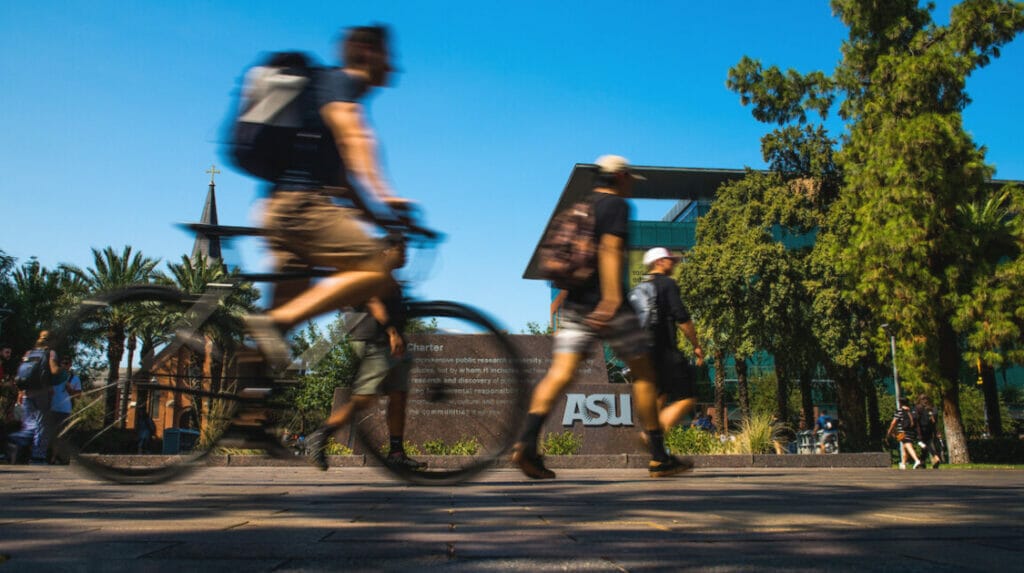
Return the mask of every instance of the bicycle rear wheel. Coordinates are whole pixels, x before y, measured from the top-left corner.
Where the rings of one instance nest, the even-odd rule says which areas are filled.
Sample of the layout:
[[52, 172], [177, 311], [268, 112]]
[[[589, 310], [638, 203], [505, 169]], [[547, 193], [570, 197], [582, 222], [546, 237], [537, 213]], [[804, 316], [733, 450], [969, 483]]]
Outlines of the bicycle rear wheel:
[[409, 320], [406, 330], [406, 357], [390, 370], [388, 383], [406, 379], [408, 384], [407, 404], [403, 436], [408, 456], [428, 463], [427, 468], [415, 469], [388, 463], [389, 439], [393, 432], [389, 430], [388, 407], [389, 397], [382, 398], [375, 406], [356, 414], [353, 426], [365, 453], [398, 477], [417, 484], [449, 484], [463, 481], [489, 467], [510, 448], [516, 438], [529, 394], [529, 387], [522, 361], [510, 340], [490, 319], [470, 307], [450, 302], [413, 302], [406, 305]]
[[[82, 394], [74, 400], [73, 412], [63, 427], [57, 430], [56, 450], [99, 477], [121, 483], [155, 483], [176, 477], [194, 468], [199, 460], [208, 454], [232, 418], [236, 405], [229, 380], [222, 374], [233, 369], [223, 350], [223, 345], [215, 342], [215, 318], [212, 312], [206, 315], [193, 304], [196, 299], [170, 287], [138, 286], [88, 298], [55, 334], [55, 350], [74, 353], [76, 363], [93, 366], [91, 372], [79, 371], [83, 382]], [[115, 362], [117, 372], [111, 372], [110, 363]]]

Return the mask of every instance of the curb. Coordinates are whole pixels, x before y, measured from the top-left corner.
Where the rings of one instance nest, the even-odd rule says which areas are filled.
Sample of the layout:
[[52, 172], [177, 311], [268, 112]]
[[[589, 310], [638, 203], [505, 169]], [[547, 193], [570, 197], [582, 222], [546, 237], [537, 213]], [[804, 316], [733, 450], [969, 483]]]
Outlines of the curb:
[[[696, 468], [890, 468], [892, 459], [886, 451], [865, 453], [786, 455], [701, 455], [685, 456], [694, 461]], [[545, 456], [545, 465], [553, 469], [630, 469], [647, 468], [650, 457], [646, 454], [613, 454], [609, 455], [589, 455]], [[209, 456], [202, 461], [205, 465], [217, 467], [282, 467], [311, 465], [305, 456], [281, 459], [263, 455], [231, 455]], [[150, 456], [104, 456], [107, 462], [118, 466], [142, 467], [172, 463], [175, 456], [154, 455]], [[361, 454], [340, 456], [328, 456], [329, 465], [334, 468], [357, 467], [373, 467], [379, 465], [374, 458]], [[416, 459], [428, 463], [431, 468], [453, 468], [465, 464], [467, 457], [419, 455]], [[507, 457], [495, 461], [495, 468], [516, 468]]]

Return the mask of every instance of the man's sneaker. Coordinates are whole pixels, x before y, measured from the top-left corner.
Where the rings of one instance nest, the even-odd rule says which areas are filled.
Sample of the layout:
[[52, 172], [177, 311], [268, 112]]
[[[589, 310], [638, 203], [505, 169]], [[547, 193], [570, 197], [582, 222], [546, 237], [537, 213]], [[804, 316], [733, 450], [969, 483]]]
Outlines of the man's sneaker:
[[904, 463], [900, 463], [899, 465], [899, 469], [901, 470], [905, 470], [906, 468], [906, 464]]
[[327, 427], [321, 427], [310, 435], [307, 440], [307, 450], [310, 456], [310, 459], [314, 466], [323, 471], [325, 471], [329, 468], [326, 456], [326, 452], [327, 440], [333, 430]]
[[680, 458], [673, 456], [669, 456], [665, 461], [650, 460], [649, 465], [649, 473], [651, 477], [666, 477], [692, 470], [694, 466], [693, 460], [686, 458]]
[[554, 479], [556, 474], [544, 466], [543, 457], [535, 453], [527, 453], [523, 444], [517, 444], [514, 449], [512, 457], [512, 461], [518, 466], [525, 475], [533, 479]]
[[273, 369], [281, 369], [287, 367], [291, 361], [291, 349], [283, 334], [276, 324], [269, 316], [261, 314], [245, 315], [243, 318], [247, 332], [256, 343], [260, 351]]
[[426, 469], [428, 464], [425, 462], [417, 461], [409, 457], [403, 452], [393, 452], [386, 457], [385, 462], [388, 466], [413, 471], [420, 471]]
[[932, 469], [938, 469], [940, 464], [940, 461], [934, 461], [932, 465]]
[[920, 461], [916, 461], [913, 466], [913, 469], [922, 469], [922, 465]]

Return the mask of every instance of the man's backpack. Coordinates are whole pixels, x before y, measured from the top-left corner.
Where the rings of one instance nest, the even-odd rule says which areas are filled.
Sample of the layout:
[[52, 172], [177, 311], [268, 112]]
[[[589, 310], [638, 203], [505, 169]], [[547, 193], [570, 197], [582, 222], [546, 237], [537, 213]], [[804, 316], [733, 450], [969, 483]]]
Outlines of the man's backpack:
[[597, 238], [595, 234], [596, 218], [593, 202], [584, 201], [575, 204], [555, 216], [538, 249], [540, 278], [551, 281], [557, 289], [570, 289], [582, 285], [595, 275], [597, 268]]
[[653, 330], [658, 326], [659, 320], [659, 316], [657, 302], [657, 290], [653, 280], [648, 280], [640, 283], [629, 292], [628, 299], [630, 303], [636, 312], [642, 327], [648, 330]]
[[[261, 179], [276, 181], [287, 171], [305, 162], [314, 162], [320, 154], [319, 147], [323, 147], [326, 132], [316, 104], [316, 82], [322, 70], [309, 55], [298, 52], [280, 52], [272, 54], [264, 64], [253, 67], [246, 73], [239, 104], [233, 116], [229, 134], [228, 158], [237, 167]], [[337, 158], [337, 152], [331, 139], [329, 151]]]
[[931, 410], [924, 408], [917, 410], [917, 422], [918, 428], [922, 435], [931, 435], [934, 429], [933, 420], [934, 413]]
[[43, 389], [50, 383], [51, 375], [49, 364], [49, 350], [44, 348], [36, 348], [29, 351], [24, 357], [17, 370], [14, 378], [16, 386], [20, 390], [30, 391]]

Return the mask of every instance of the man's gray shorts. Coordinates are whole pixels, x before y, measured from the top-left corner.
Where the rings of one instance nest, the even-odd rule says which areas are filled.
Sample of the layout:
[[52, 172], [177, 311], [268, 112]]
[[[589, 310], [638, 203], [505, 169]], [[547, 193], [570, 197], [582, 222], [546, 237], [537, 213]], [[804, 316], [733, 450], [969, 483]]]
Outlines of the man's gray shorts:
[[373, 395], [399, 391], [408, 391], [409, 385], [409, 375], [411, 360], [395, 360], [391, 356], [388, 344], [379, 342], [351, 341], [350, 344], [355, 355], [361, 360], [358, 372], [352, 387], [352, 395]]
[[578, 354], [586, 356], [593, 348], [596, 341], [600, 340], [606, 342], [620, 359], [627, 360], [649, 353], [649, 338], [647, 332], [642, 328], [636, 315], [626, 302], [603, 329], [597, 330], [583, 322], [585, 314], [564, 308], [560, 311], [558, 328], [554, 334], [553, 352]]

